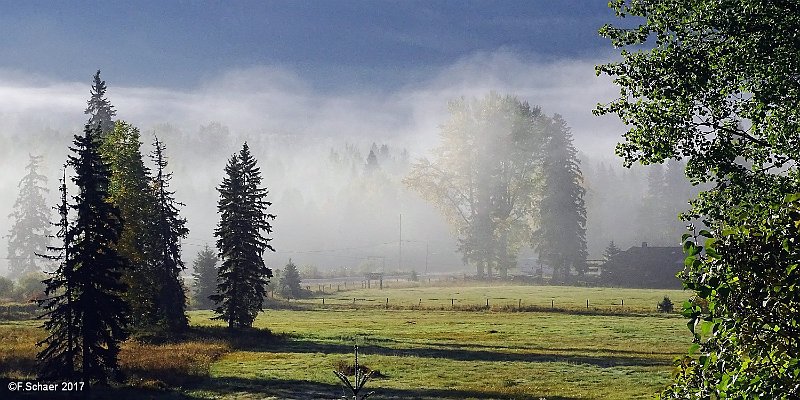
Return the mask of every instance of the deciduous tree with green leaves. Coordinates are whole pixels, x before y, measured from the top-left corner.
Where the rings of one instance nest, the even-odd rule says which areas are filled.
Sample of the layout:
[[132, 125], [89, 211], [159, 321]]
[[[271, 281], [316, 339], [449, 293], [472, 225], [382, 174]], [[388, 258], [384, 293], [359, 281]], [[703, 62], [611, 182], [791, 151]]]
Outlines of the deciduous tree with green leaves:
[[475, 264], [478, 278], [490, 277], [494, 269], [502, 276], [516, 264], [516, 256], [520, 248], [529, 243], [534, 229], [542, 170], [541, 148], [544, 137], [544, 124], [547, 119], [538, 108], [522, 102], [515, 97], [491, 93], [481, 99], [460, 99], [449, 103], [450, 118], [441, 128], [441, 143], [434, 151], [434, 160], [421, 159], [414, 163], [411, 171], [403, 182], [436, 206], [450, 223], [457, 235], [464, 262]]
[[800, 61], [800, 3], [793, 1], [741, 0], [726, 1], [650, 0], [614, 0], [610, 4], [620, 18], [632, 17], [637, 24], [631, 27], [605, 26], [599, 32], [621, 50], [621, 61], [598, 66], [596, 71], [610, 75], [621, 90], [620, 97], [595, 109], [598, 114], [617, 114], [629, 128], [616, 151], [626, 162], [659, 163], [670, 158], [688, 158], [686, 174], [693, 183], [707, 182], [713, 187], [701, 193], [692, 203], [692, 214], [702, 219], [709, 229], [684, 237], [687, 256], [683, 277], [686, 287], [696, 292], [696, 301], [683, 303], [696, 342], [679, 365], [675, 383], [662, 393], [662, 398], [794, 399], [800, 397], [800, 284], [800, 253], [798, 246], [800, 174], [797, 163], [800, 158]]
[[141, 149], [142, 144], [138, 128], [124, 121], [118, 121], [112, 130], [102, 137], [101, 152], [111, 172], [108, 190], [108, 200], [118, 207], [125, 224], [117, 245], [117, 251], [129, 261], [130, 267], [123, 272], [123, 279], [128, 287], [125, 297], [131, 308], [133, 325], [138, 328], [149, 329], [158, 323], [159, 307], [157, 303], [157, 293], [162, 282], [156, 274], [151, 261], [154, 257], [151, 244], [155, 227], [153, 221], [156, 199], [150, 185], [150, 170], [145, 166]]

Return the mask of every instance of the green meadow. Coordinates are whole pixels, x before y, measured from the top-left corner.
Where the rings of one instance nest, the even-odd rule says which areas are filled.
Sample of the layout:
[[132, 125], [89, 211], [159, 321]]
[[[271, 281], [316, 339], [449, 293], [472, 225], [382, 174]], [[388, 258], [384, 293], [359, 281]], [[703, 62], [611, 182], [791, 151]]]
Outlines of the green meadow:
[[[94, 397], [145, 398], [245, 399], [337, 399], [346, 393], [332, 371], [353, 361], [353, 345], [359, 345], [360, 363], [377, 372], [365, 387], [374, 392], [371, 399], [649, 399], [669, 382], [674, 359], [684, 353], [692, 339], [679, 315], [640, 311], [669, 294], [677, 306], [682, 300], [682, 292], [561, 287], [515, 286], [470, 287], [418, 288], [356, 290], [339, 294], [364, 299], [372, 295], [409, 302], [408, 308], [369, 306], [321, 305], [319, 299], [288, 303], [292, 307], [261, 312], [252, 329], [230, 336], [220, 321], [213, 320], [211, 311], [191, 311], [192, 331], [180, 340], [165, 342], [144, 337], [127, 341], [121, 354], [121, 365], [129, 380], [121, 387], [94, 389]], [[32, 344], [45, 335], [34, 321], [9, 321], [0, 324], [0, 376], [11, 379], [32, 378], [36, 347]], [[565, 303], [574, 298], [576, 310], [526, 311], [491, 301], [504, 296], [513, 305], [551, 299]], [[415, 309], [413, 299], [449, 299], [459, 295], [464, 303], [490, 300], [490, 308], [448, 309], [451, 301], [429, 308]], [[594, 303], [620, 308], [614, 314], [592, 309]], [[577, 299], [590, 300], [590, 311], [577, 312], [581, 304]], [[625, 301], [625, 308], [612, 302], [624, 295]]]

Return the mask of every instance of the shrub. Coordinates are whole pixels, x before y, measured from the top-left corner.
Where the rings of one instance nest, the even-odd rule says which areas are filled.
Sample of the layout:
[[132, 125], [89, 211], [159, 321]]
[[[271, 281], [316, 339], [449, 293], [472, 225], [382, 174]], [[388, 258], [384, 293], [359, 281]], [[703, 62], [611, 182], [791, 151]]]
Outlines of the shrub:
[[673, 312], [674, 308], [674, 304], [668, 296], [665, 296], [662, 301], [658, 304], [658, 311], [664, 313], [669, 313]]

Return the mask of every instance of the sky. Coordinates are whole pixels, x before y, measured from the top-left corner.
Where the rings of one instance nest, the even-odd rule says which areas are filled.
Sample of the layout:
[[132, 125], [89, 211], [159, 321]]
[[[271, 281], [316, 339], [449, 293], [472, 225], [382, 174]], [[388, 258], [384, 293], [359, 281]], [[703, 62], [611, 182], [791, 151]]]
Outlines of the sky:
[[[481, 98], [490, 91], [515, 95], [550, 114], [561, 113], [572, 129], [579, 152], [620, 164], [612, 152], [625, 128], [614, 116], [595, 117], [591, 112], [598, 102], [608, 102], [620, 93], [607, 77], [596, 77], [594, 66], [615, 60], [619, 53], [596, 32], [603, 24], [617, 21], [606, 0], [510, 1], [177, 1], [17, 2], [0, 0], [0, 190], [0, 232], [8, 232], [7, 219], [28, 154], [44, 154], [49, 161], [47, 173], [52, 178], [67, 155], [68, 134], [82, 131], [92, 74], [99, 68], [108, 85], [107, 96], [118, 112], [117, 117], [141, 128], [145, 144], [157, 133], [176, 154], [191, 155], [193, 151], [166, 135], [171, 129], [193, 134], [212, 123], [222, 124], [236, 141], [270, 138], [269, 143], [290, 143], [280, 151], [296, 151], [298, 168], [288, 169], [287, 182], [316, 176], [315, 162], [329, 150], [351, 143], [365, 151], [373, 141], [409, 150], [412, 158], [425, 157], [438, 141], [438, 127], [447, 119], [447, 101], [461, 97]], [[194, 157], [175, 158], [175, 171], [191, 171], [191, 177], [178, 176], [176, 180], [206, 190], [186, 208], [191, 231], [189, 240], [199, 244], [212, 241], [215, 188], [227, 155], [220, 152], [194, 166]], [[13, 138], [30, 132], [53, 139], [10, 150]], [[314, 182], [296, 186], [304, 196], [317, 196]], [[279, 182], [271, 182], [275, 199], [284, 196]], [[277, 149], [253, 149], [265, 158]], [[419, 212], [419, 221], [431, 220], [427, 212]], [[0, 265], [5, 252], [4, 243], [0, 243]], [[439, 222], [439, 232], [446, 236], [446, 226]], [[302, 243], [283, 246], [304, 250]]]
[[480, 52], [511, 51], [527, 59], [547, 60], [595, 58], [609, 53], [608, 42], [597, 35], [597, 29], [614, 18], [606, 0], [510, 1], [142, 1], [129, 2], [117, 1], [56, 2], [48, 1], [2, 2], [0, 17], [0, 68], [45, 79], [84, 81], [99, 67], [118, 84], [128, 86], [151, 86], [188, 89], [232, 69], [271, 66], [291, 70], [318, 90], [390, 90], [430, 76], [438, 70]]

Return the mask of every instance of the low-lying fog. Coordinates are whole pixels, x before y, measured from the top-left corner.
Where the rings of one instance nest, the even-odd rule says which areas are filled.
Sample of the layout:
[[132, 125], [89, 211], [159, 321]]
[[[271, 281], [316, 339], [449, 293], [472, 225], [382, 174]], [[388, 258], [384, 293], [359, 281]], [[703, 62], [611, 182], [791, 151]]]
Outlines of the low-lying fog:
[[[267, 66], [232, 70], [190, 90], [116, 86], [114, 76], [102, 74], [108, 85], [107, 97], [117, 110], [117, 117], [141, 128], [144, 154], [150, 151], [154, 133], [166, 143], [177, 199], [187, 204], [182, 210], [191, 232], [184, 244], [184, 258], [188, 266], [204, 244], [214, 245], [217, 192], [227, 158], [246, 140], [260, 163], [275, 219], [272, 245], [278, 251], [266, 255], [268, 266], [280, 268], [291, 257], [297, 265], [313, 264], [321, 270], [369, 265], [395, 270], [399, 263], [402, 213], [402, 270], [425, 271], [426, 252], [429, 272], [461, 270], [463, 266], [448, 227], [435, 209], [399, 183], [412, 161], [425, 155], [438, 142], [438, 125], [446, 120], [447, 100], [459, 97], [481, 97], [491, 90], [516, 96], [541, 107], [546, 114], [561, 113], [571, 127], [581, 158], [587, 189], [589, 258], [599, 258], [611, 239], [623, 250], [646, 239], [672, 245], [671, 239], [646, 236], [637, 212], [647, 188], [647, 169], [640, 167], [625, 171], [612, 149], [625, 129], [614, 117], [594, 117], [591, 112], [597, 102], [611, 100], [618, 92], [607, 79], [594, 76], [594, 65], [606, 60], [576, 60], [542, 61], [521, 57], [507, 50], [473, 55], [397, 91], [354, 89], [335, 93], [315, 89], [291, 71]], [[83, 115], [94, 71], [87, 71], [83, 82], [59, 82], [18, 72], [0, 70], [0, 156], [3, 168], [0, 180], [0, 233], [7, 234], [11, 221], [5, 217], [11, 210], [29, 154], [43, 154], [46, 165], [43, 171], [49, 178], [50, 202], [55, 204], [60, 167], [66, 159], [72, 135], [81, 131], [87, 116]], [[365, 160], [374, 142], [378, 150], [379, 173], [364, 174]], [[6, 238], [0, 241], [0, 273], [6, 272]]]

